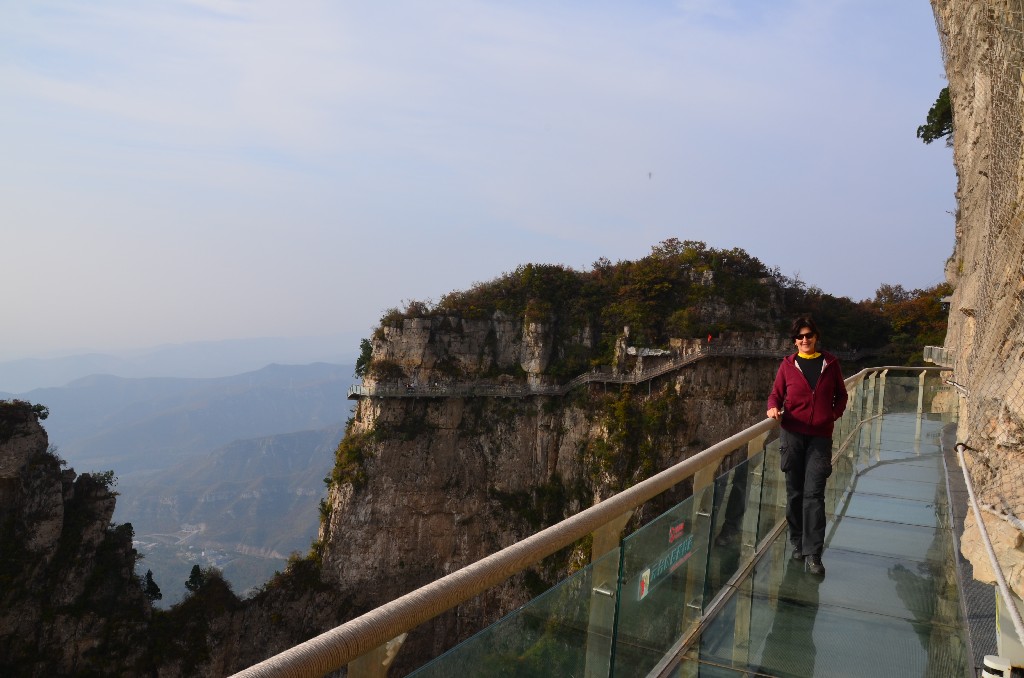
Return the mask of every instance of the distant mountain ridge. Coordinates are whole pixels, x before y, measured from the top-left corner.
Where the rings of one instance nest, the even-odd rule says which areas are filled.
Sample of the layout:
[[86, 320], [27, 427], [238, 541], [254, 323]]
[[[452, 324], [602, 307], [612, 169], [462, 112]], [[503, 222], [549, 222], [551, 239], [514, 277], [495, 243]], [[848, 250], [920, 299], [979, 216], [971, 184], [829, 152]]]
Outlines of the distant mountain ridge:
[[[50, 441], [73, 466], [85, 470], [113, 470], [120, 477], [167, 468], [189, 457], [208, 453], [235, 440], [327, 428], [342, 423], [348, 415], [347, 388], [353, 381], [353, 366], [318, 363], [307, 365], [273, 365], [239, 375], [209, 379], [154, 378], [132, 379], [99, 374], [78, 379], [63, 387], [36, 389], [15, 397], [46, 405], [51, 413], [46, 425]], [[1, 399], [15, 394], [0, 394]]]
[[100, 352], [90, 351], [67, 356], [0, 361], [0, 392], [22, 393], [41, 388], [62, 386], [82, 377], [95, 374], [106, 374], [129, 378], [164, 377], [213, 378], [253, 371], [271, 363], [305, 364], [319, 362], [342, 364], [354, 363], [360, 338], [356, 332], [321, 337], [240, 339], [172, 344], [137, 350]]

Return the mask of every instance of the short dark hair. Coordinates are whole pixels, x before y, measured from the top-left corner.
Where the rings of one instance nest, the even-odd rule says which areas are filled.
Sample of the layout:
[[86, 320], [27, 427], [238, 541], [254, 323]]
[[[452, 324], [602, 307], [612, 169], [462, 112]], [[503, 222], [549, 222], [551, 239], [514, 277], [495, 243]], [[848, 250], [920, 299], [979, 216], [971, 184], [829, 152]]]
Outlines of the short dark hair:
[[802, 316], [795, 318], [791, 326], [790, 335], [791, 339], [795, 340], [801, 329], [805, 327], [810, 328], [816, 337], [820, 338], [820, 333], [816, 324], [810, 316]]

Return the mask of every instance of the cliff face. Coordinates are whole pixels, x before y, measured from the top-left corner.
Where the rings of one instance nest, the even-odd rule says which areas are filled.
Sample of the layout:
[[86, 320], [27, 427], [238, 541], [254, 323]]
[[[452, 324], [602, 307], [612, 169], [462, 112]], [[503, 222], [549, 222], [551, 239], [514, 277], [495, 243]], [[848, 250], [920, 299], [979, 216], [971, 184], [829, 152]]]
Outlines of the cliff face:
[[28, 676], [107, 674], [114, 665], [129, 671], [142, 671], [147, 641], [145, 629], [150, 609], [132, 569], [136, 559], [130, 527], [110, 527], [115, 499], [104, 479], [61, 470], [61, 461], [47, 450], [47, 437], [30, 408], [0, 404], [0, 630], [0, 674]]
[[[368, 609], [475, 561], [568, 516], [761, 419], [778, 359], [714, 358], [632, 386], [594, 383], [563, 395], [514, 398], [405, 397], [361, 399], [339, 454], [339, 466], [327, 500], [330, 512], [321, 532], [324, 578], [350, 594], [355, 611]], [[544, 362], [567, 349], [553, 344], [549, 330], [523, 319], [516, 323], [498, 314], [492, 321], [475, 321], [459, 326], [453, 318], [410, 318], [377, 334], [372, 360], [399, 366], [409, 382], [420, 388], [451, 379], [453, 365], [464, 378], [502, 380], [494, 368], [526, 372], [516, 379], [543, 382]], [[556, 557], [538, 571], [515, 579], [411, 634], [398, 658], [397, 670], [418, 664], [536, 595], [542, 586], [566, 575], [567, 568], [590, 561], [582, 549]], [[774, 333], [733, 337], [733, 342], [777, 348], [780, 340]], [[633, 526], [653, 517], [658, 507], [634, 518]], [[633, 369], [638, 358], [632, 357], [622, 367]], [[588, 341], [586, 332], [576, 335], [580, 342]]]
[[[959, 177], [955, 251], [945, 267], [948, 280], [954, 285], [946, 347], [955, 353], [954, 379], [963, 386], [958, 437], [972, 448], [968, 461], [982, 501], [1002, 513], [1024, 517], [1024, 331], [1021, 305], [1024, 298], [1024, 208], [1024, 93], [1021, 86], [1024, 55], [1024, 14], [1001, 1], [932, 0], [943, 48], [954, 118], [954, 160]], [[1011, 587], [1024, 596], [1024, 556], [1017, 539], [1000, 539], [998, 557], [1012, 570]], [[971, 523], [962, 548], [979, 573], [988, 571], [987, 557]], [[992, 517], [992, 530], [1002, 531], [999, 519]]]

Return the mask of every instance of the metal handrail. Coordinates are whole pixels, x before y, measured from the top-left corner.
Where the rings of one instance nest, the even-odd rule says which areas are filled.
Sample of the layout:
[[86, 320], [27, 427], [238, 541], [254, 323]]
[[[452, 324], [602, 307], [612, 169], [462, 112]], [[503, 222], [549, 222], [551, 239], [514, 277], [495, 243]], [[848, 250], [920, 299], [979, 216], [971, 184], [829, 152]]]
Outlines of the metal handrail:
[[[583, 511], [516, 543], [285, 651], [235, 674], [240, 678], [309, 678], [336, 670], [369, 651], [458, 605], [580, 539], [622, 514], [643, 504], [707, 467], [741, 446], [778, 427], [778, 421], [766, 419]], [[916, 372], [949, 371], [939, 367], [918, 367], [892, 366], [867, 368], [844, 380], [848, 388], [860, 383], [868, 374], [888, 370], [911, 370]]]
[[1024, 623], [1017, 608], [996, 556], [985, 524], [981, 514], [970, 475], [964, 457], [964, 450], [968, 447], [963, 443], [957, 443], [955, 447], [959, 460], [970, 502], [980, 534], [995, 575], [997, 586], [1002, 596], [1016, 632], [1018, 639], [1024, 640]]

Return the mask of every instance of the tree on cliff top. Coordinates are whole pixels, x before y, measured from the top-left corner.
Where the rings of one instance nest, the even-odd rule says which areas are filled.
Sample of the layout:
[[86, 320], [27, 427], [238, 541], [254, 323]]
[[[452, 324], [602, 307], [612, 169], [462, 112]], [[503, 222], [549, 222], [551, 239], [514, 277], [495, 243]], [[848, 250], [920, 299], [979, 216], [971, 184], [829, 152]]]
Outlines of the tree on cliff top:
[[928, 288], [907, 290], [900, 285], [884, 284], [879, 287], [871, 304], [886, 320], [889, 326], [889, 343], [887, 350], [892, 361], [898, 364], [918, 365], [924, 364], [922, 350], [925, 345], [942, 345], [945, 339], [948, 319], [948, 310], [942, 306], [941, 298], [952, 293], [952, 287], [946, 282]]
[[156, 583], [153, 576], [152, 570], [148, 569], [145, 576], [143, 588], [144, 594], [149, 601], [153, 601], [162, 599], [162, 593], [159, 587]]

